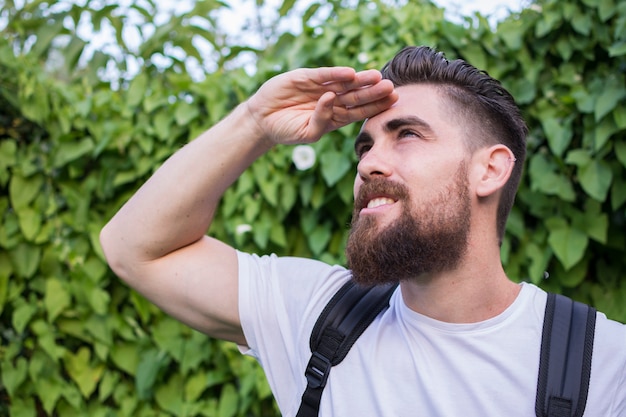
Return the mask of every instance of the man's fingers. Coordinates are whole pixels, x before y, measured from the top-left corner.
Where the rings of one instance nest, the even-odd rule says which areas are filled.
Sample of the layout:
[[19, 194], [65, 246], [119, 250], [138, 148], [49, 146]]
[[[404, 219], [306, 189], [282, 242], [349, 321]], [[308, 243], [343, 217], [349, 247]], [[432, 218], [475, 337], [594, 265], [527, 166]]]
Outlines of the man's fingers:
[[[393, 90], [391, 93], [383, 96], [375, 100], [370, 100], [362, 104], [354, 106], [335, 106], [333, 119], [336, 124], [341, 125], [345, 125], [372, 117], [388, 109], [398, 100], [398, 94]], [[340, 99], [337, 96], [335, 103]]]
[[338, 95], [336, 102], [347, 107], [354, 107], [363, 105], [383, 99], [390, 95], [394, 92], [394, 87], [392, 82], [388, 80], [383, 80], [375, 84], [362, 87], [358, 89], [354, 89]]
[[335, 109], [334, 102], [336, 95], [332, 92], [327, 92], [322, 95], [315, 106], [315, 110], [311, 116], [307, 131], [307, 138], [310, 139], [312, 138], [317, 139], [334, 128]]
[[[327, 80], [319, 84], [326, 89], [334, 92], [338, 94], [344, 94], [350, 91], [378, 84], [382, 79], [381, 73], [377, 70], [368, 70], [355, 73], [353, 69], [352, 76], [347, 78], [349, 72], [337, 71], [347, 77], [341, 79], [338, 75], [331, 79], [330, 75], [334, 71], [330, 71], [327, 75], [330, 77], [327, 78], [320, 76], [319, 80]], [[335, 69], [345, 69], [347, 68], [332, 68]]]

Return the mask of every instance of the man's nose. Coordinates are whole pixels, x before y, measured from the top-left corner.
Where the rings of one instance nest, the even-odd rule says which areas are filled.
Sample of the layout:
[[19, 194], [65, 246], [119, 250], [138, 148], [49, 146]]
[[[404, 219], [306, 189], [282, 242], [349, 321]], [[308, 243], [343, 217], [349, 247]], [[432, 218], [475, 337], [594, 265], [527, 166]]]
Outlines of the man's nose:
[[377, 144], [371, 147], [361, 158], [357, 166], [358, 176], [364, 181], [376, 176], [380, 176], [387, 177], [391, 175], [393, 164], [392, 166], [391, 155], [381, 146]]

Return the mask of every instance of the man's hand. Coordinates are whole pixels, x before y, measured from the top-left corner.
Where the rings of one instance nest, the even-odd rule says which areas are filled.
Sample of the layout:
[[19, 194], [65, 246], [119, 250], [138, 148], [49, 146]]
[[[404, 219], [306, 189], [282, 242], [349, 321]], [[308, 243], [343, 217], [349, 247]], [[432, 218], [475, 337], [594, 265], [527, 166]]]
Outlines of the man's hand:
[[270, 144], [291, 144], [316, 142], [323, 134], [351, 123], [371, 117], [385, 110], [398, 100], [392, 82], [383, 79], [378, 70], [369, 70], [358, 72], [348, 67], [325, 67], [314, 69], [299, 69], [276, 76], [265, 83], [245, 104], [251, 116], [258, 126], [261, 134]]

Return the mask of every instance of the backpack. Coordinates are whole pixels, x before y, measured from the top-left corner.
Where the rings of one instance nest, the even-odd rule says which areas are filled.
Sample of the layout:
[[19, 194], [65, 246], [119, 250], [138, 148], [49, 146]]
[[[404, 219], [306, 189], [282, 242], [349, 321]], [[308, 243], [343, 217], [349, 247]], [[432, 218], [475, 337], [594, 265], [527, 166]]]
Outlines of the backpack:
[[[596, 309], [558, 294], [548, 293], [543, 329], [535, 411], [537, 417], [582, 417], [587, 400], [595, 329]], [[312, 354], [305, 371], [307, 385], [296, 417], [317, 417], [322, 394], [331, 369], [343, 360], [356, 340], [376, 317], [389, 306], [389, 300], [398, 284], [369, 287], [361, 287], [349, 279], [331, 299], [325, 307], [317, 320], [310, 337], [310, 346]]]

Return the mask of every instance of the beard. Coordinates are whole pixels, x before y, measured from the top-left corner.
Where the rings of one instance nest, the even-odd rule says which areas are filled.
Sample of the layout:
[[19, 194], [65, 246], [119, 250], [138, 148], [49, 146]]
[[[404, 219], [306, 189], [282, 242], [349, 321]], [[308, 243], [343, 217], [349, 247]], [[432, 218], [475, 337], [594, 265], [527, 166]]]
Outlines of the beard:
[[[412, 279], [425, 279], [435, 273], [453, 270], [458, 266], [467, 250], [471, 214], [466, 165], [462, 164], [447, 187], [433, 198], [414, 207], [411, 201], [408, 190], [404, 185], [383, 179], [374, 179], [362, 184], [355, 203], [351, 229], [346, 248], [348, 266], [352, 271], [353, 278], [357, 283], [367, 286], [397, 282]], [[359, 216], [360, 208], [364, 206], [365, 195], [393, 195], [402, 206], [402, 214], [387, 226], [378, 226], [375, 216]]]

